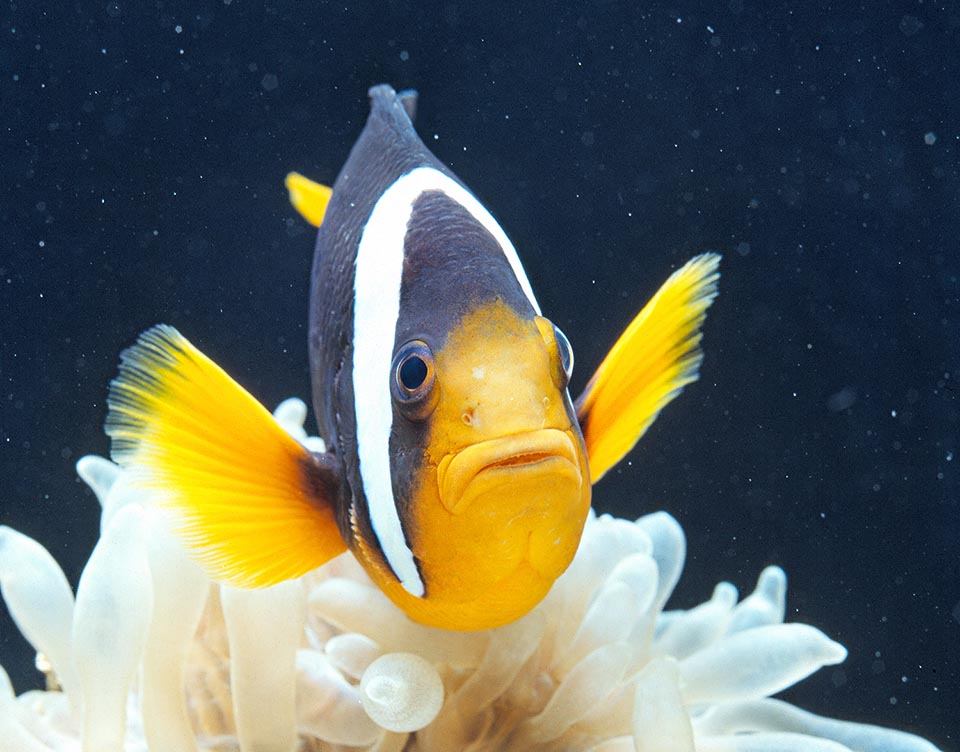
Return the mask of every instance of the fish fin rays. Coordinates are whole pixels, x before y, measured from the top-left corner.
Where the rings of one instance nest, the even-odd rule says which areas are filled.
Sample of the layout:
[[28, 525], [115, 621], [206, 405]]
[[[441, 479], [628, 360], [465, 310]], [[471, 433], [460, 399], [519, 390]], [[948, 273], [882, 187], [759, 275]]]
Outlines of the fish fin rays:
[[397, 93], [397, 97], [404, 109], [411, 122], [415, 122], [418, 102], [418, 92], [413, 89], [404, 89]]
[[121, 355], [120, 370], [110, 387], [106, 431], [112, 440], [112, 459], [129, 471], [133, 482], [175, 513], [175, 529], [213, 579], [240, 587], [264, 587], [305, 574], [346, 549], [336, 523], [335, 502], [338, 479], [332, 455], [313, 455], [281, 427], [265, 408], [171, 326], [158, 325], [143, 333], [134, 345]]
[[319, 227], [322, 223], [332, 191], [330, 187], [315, 182], [296, 172], [290, 172], [285, 179], [285, 183], [291, 204], [304, 219], [315, 227]]
[[695, 257], [671, 275], [625, 330], [601, 364], [576, 402], [576, 411], [584, 435], [593, 482], [597, 481], [629, 452], [667, 404], [677, 396], [687, 384], [697, 380], [703, 356], [700, 346], [701, 329], [708, 308], [717, 294], [720, 254], [707, 253]]

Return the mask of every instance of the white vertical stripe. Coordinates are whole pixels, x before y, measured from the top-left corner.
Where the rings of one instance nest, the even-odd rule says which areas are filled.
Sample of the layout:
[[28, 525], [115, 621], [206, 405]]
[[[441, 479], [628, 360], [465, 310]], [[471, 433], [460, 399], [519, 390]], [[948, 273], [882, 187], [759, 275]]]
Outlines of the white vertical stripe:
[[390, 384], [396, 325], [399, 314], [405, 236], [415, 201], [425, 191], [440, 191], [465, 208], [499, 243], [522, 289], [536, 312], [540, 311], [515, 250], [503, 231], [487, 210], [466, 189], [433, 167], [419, 167], [399, 178], [378, 199], [364, 228], [357, 251], [355, 278], [353, 379], [359, 466], [373, 529], [389, 564], [407, 591], [418, 597], [424, 595], [424, 587], [406, 540], [393, 495], [389, 443], [393, 415]]

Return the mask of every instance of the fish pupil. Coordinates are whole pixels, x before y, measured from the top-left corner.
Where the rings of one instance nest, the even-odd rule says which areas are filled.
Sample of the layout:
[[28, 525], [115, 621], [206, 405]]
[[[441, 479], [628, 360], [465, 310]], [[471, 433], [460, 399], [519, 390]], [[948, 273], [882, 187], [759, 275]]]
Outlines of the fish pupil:
[[426, 379], [428, 374], [428, 367], [424, 360], [418, 355], [411, 355], [401, 363], [399, 371], [399, 379], [402, 385], [406, 390], [413, 391], [422, 385]]

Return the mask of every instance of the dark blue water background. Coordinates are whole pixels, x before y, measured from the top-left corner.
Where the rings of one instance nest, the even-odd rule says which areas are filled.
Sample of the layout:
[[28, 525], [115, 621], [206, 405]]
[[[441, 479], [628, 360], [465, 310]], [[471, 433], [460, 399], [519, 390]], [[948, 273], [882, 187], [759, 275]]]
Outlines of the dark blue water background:
[[[717, 579], [729, 579], [746, 592], [763, 566], [778, 562], [790, 575], [789, 618], [815, 624], [850, 648], [850, 658], [787, 693], [788, 698], [819, 712], [914, 729], [955, 750], [960, 729], [960, 588], [958, 252], [960, 185], [960, 4], [942, 2], [746, 2], [444, 3], [140, 2], [38, 3], [22, 1], [0, 6], [0, 500], [3, 521], [45, 542], [74, 582], [97, 536], [98, 505], [73, 472], [80, 455], [109, 450], [101, 431], [106, 391], [121, 349], [155, 321], [173, 323], [269, 406], [290, 394], [309, 398], [304, 319], [313, 235], [287, 203], [281, 180], [290, 168], [332, 182], [365, 118], [367, 86], [381, 81], [421, 90], [418, 126], [425, 139], [494, 212], [520, 251], [544, 310], [567, 332], [577, 354], [576, 392], [623, 327], [672, 269], [705, 248], [724, 251], [722, 292], [706, 323], [704, 378], [668, 408], [627, 462], [595, 489], [596, 508], [630, 516], [667, 508], [687, 529], [690, 555], [674, 604], [684, 608], [706, 599]], [[0, 658], [21, 690], [38, 684], [30, 652], [4, 613], [0, 622]]]

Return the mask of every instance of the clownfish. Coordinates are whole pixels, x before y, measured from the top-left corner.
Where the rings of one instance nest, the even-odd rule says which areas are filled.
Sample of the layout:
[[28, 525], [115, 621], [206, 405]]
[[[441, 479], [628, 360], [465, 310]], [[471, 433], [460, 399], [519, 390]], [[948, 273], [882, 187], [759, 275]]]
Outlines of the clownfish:
[[415, 96], [381, 84], [370, 89], [371, 114], [331, 190], [293, 172], [286, 180], [293, 205], [318, 228], [309, 307], [309, 349], [314, 415], [326, 450], [313, 452], [288, 434], [265, 408], [174, 328], [161, 324], [145, 332], [122, 356], [118, 375], [110, 385], [106, 426], [114, 459], [177, 514], [179, 534], [214, 579], [240, 587], [264, 587], [305, 574], [349, 548], [376, 585], [414, 621], [457, 631], [484, 629], [508, 623], [533, 609], [574, 558], [591, 503], [591, 487], [630, 450], [665, 405], [699, 375], [701, 326], [717, 291], [719, 255], [700, 254], [674, 273], [625, 330], [575, 402], [567, 391], [575, 359], [568, 338], [542, 313], [514, 247], [492, 215], [418, 137], [412, 124]]

